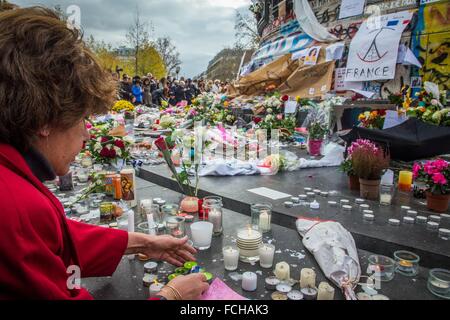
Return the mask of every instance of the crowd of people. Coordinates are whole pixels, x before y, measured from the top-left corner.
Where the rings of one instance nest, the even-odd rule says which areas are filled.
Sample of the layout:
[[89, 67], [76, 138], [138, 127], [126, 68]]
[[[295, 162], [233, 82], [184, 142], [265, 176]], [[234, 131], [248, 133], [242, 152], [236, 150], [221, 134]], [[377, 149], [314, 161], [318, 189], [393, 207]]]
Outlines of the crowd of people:
[[130, 101], [136, 105], [157, 106], [161, 106], [165, 104], [172, 105], [176, 105], [182, 101], [187, 101], [190, 105], [193, 99], [199, 95], [206, 92], [217, 94], [225, 94], [229, 85], [229, 81], [223, 82], [219, 80], [212, 81], [186, 79], [182, 77], [180, 79], [176, 79], [170, 76], [158, 80], [150, 73], [143, 77], [137, 76], [131, 78], [128, 74], [123, 74], [121, 81], [119, 74], [115, 73], [112, 75], [119, 83], [118, 98], [124, 100]]

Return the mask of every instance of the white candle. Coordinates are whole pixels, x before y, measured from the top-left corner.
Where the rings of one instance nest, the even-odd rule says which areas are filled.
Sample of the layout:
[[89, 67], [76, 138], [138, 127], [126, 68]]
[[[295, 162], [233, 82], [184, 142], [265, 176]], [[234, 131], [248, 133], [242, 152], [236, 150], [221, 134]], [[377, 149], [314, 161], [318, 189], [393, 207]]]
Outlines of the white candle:
[[272, 230], [271, 229], [271, 217], [268, 211], [264, 210], [262, 211], [261, 212], [259, 218], [259, 226], [260, 230], [264, 232]]
[[303, 290], [303, 288], [315, 288], [316, 274], [314, 270], [307, 268], [305, 268], [301, 270], [300, 286]]
[[150, 293], [150, 297], [152, 298], [156, 296], [162, 289], [164, 286], [164, 284], [156, 282], [152, 284], [149, 289]]
[[380, 203], [383, 204], [391, 204], [392, 200], [392, 195], [388, 194], [381, 194], [380, 197]]
[[290, 278], [290, 267], [288, 263], [285, 262], [281, 262], [277, 264], [274, 272], [276, 277], [280, 280], [289, 280]]
[[269, 244], [265, 244], [260, 247], [259, 251], [260, 259], [260, 266], [263, 268], [272, 268], [274, 259], [275, 247], [275, 246]]
[[228, 247], [223, 248], [223, 253], [224, 259], [225, 269], [229, 271], [233, 271], [237, 270], [238, 266], [239, 258], [239, 249], [235, 247], [231, 246], [226, 246]]
[[243, 290], [251, 292], [256, 291], [257, 287], [257, 274], [252, 272], [245, 272], [243, 275], [242, 284], [242, 288]]
[[191, 225], [191, 229], [192, 239], [195, 247], [200, 250], [206, 250], [210, 248], [212, 240], [212, 236], [213, 230], [214, 225], [212, 223], [208, 222], [200, 221], [202, 222], [197, 222]]
[[334, 300], [335, 290], [334, 288], [327, 283], [325, 282], [323, 282], [319, 284], [318, 291], [318, 295], [317, 300]]
[[214, 225], [213, 228], [213, 233], [215, 234], [222, 233], [223, 228], [222, 227], [222, 211], [214, 208], [210, 210], [208, 214], [208, 221], [210, 222]]

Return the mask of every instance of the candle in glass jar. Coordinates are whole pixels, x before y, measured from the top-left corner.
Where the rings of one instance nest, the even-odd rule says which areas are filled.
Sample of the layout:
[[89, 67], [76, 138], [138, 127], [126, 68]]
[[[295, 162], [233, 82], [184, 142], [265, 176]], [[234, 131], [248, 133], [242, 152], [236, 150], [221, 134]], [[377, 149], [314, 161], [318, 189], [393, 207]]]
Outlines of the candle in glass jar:
[[220, 234], [221, 234], [223, 230], [222, 223], [222, 210], [214, 208], [212, 208], [208, 213], [208, 221], [212, 223], [213, 225], [213, 232], [215, 235]]
[[311, 269], [307, 268], [305, 268], [301, 270], [300, 287], [303, 288], [313, 288], [315, 287], [316, 275], [315, 271]]
[[327, 283], [325, 282], [323, 282], [319, 284], [318, 291], [318, 295], [317, 300], [334, 300], [335, 290], [334, 288]]
[[225, 269], [229, 271], [233, 271], [237, 270], [238, 266], [239, 258], [239, 249], [235, 247], [231, 246], [226, 246], [223, 250]]
[[152, 284], [149, 289], [150, 293], [150, 297], [152, 298], [154, 297], [163, 289], [164, 285], [165, 284], [160, 283], [156, 281]]
[[271, 228], [271, 217], [268, 211], [266, 210], [262, 210], [259, 217], [259, 226], [260, 230], [265, 231], [269, 231]]
[[399, 178], [398, 187], [401, 191], [410, 192], [411, 190], [413, 178], [413, 176], [412, 172], [406, 171], [401, 171], [399, 174]]
[[275, 276], [280, 280], [289, 280], [290, 278], [290, 267], [288, 263], [284, 262], [281, 262], [277, 264], [274, 272]]
[[270, 244], [265, 244], [260, 247], [259, 251], [260, 259], [260, 266], [263, 268], [272, 268], [274, 259], [275, 248], [276, 247]]
[[243, 290], [251, 292], [256, 291], [257, 287], [257, 274], [252, 272], [246, 272], [243, 274], [242, 283], [242, 288]]

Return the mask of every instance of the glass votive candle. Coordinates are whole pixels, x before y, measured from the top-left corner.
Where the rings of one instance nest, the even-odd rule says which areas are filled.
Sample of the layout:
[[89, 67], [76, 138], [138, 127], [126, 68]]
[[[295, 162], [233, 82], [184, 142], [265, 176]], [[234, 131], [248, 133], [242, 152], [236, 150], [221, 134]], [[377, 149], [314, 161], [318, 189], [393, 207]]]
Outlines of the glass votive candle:
[[387, 282], [393, 280], [395, 273], [396, 264], [394, 260], [388, 257], [379, 255], [371, 255], [368, 259], [369, 263], [368, 272], [369, 273], [375, 274], [376, 277], [379, 277], [380, 281]]
[[228, 271], [233, 271], [237, 270], [238, 266], [240, 253], [238, 248], [234, 246], [227, 246], [223, 248], [223, 252], [225, 268]]
[[406, 192], [410, 192], [412, 187], [413, 177], [413, 173], [409, 171], [400, 171], [399, 176], [398, 186], [399, 190]]
[[271, 229], [272, 206], [271, 204], [263, 203], [261, 204], [253, 204], [251, 207], [251, 215], [252, 227], [254, 230], [258, 230], [262, 232], [263, 233], [269, 232]]
[[275, 250], [275, 246], [270, 244], [264, 244], [259, 248], [260, 262], [260, 266], [265, 269], [272, 268], [273, 266]]
[[396, 262], [396, 272], [406, 276], [414, 277], [415, 276], [419, 273], [419, 265], [420, 257], [417, 255], [411, 252], [407, 251], [397, 251], [394, 253], [394, 257]]
[[185, 237], [186, 234], [185, 229], [185, 218], [176, 216], [171, 216], [166, 219], [166, 224], [165, 222], [167, 234], [171, 235], [173, 237], [177, 238], [181, 238]]
[[161, 207], [161, 212], [162, 212], [164, 216], [174, 216], [178, 215], [179, 211], [179, 206], [175, 204], [166, 204]]
[[251, 292], [256, 291], [257, 287], [257, 274], [252, 272], [246, 272], [243, 274], [242, 283], [242, 289], [245, 291]]
[[428, 282], [427, 286], [430, 291], [435, 295], [441, 298], [446, 299], [450, 299], [450, 271], [443, 269], [434, 269], [430, 270]]
[[153, 224], [150, 228], [148, 222], [144, 222], [139, 224], [138, 224], [137, 228], [137, 232], [145, 234], [154, 235], [158, 234], [157, 233], [157, 227], [154, 225]]
[[391, 205], [392, 203], [393, 196], [394, 192], [394, 187], [393, 185], [383, 184], [380, 187], [380, 204], [386, 206]]
[[211, 246], [213, 229], [214, 225], [212, 223], [204, 221], [200, 221], [200, 222], [193, 223], [190, 227], [191, 229], [191, 233], [194, 246], [196, 248], [202, 251], [205, 250], [209, 249]]

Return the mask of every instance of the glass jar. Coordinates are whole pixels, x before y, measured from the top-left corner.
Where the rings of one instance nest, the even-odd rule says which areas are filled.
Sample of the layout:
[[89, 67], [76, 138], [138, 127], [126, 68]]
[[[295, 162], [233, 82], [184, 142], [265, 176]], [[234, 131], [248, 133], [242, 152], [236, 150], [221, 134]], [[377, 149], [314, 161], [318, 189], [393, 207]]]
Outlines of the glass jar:
[[171, 216], [166, 219], [165, 224], [167, 234], [171, 235], [173, 237], [177, 238], [181, 238], [185, 237], [186, 233], [185, 226], [185, 218], [176, 216]]
[[394, 260], [388, 257], [383, 256], [379, 255], [371, 255], [368, 259], [369, 263], [368, 268], [368, 274], [375, 274], [375, 277], [379, 277], [380, 281], [387, 282], [393, 280], [395, 273], [396, 264]]
[[108, 223], [112, 221], [113, 217], [114, 206], [113, 203], [109, 202], [105, 202], [100, 204], [100, 223]]
[[387, 206], [392, 204], [392, 202], [394, 194], [394, 185], [390, 184], [382, 184], [380, 187], [380, 204], [383, 205]]
[[441, 298], [450, 299], [450, 271], [443, 269], [432, 269], [429, 274], [428, 285], [428, 289], [435, 295]]
[[417, 255], [411, 252], [405, 251], [397, 251], [394, 253], [394, 257], [396, 262], [396, 272], [406, 276], [414, 277], [415, 276], [419, 273], [419, 265], [420, 257]]
[[161, 206], [161, 209], [160, 209], [164, 217], [165, 216], [177, 216], [179, 212], [179, 206], [175, 204], [168, 204]]
[[251, 214], [252, 228], [255, 230], [261, 231], [262, 233], [266, 233], [271, 231], [272, 206], [271, 204], [264, 203], [260, 204], [253, 204], [251, 207]]
[[223, 209], [222, 198], [218, 197], [210, 197], [203, 200], [203, 215], [204, 219], [213, 224], [213, 236], [220, 236], [223, 232]]
[[160, 211], [160, 206], [156, 204], [151, 204], [150, 206], [148, 205], [144, 206], [143, 210], [148, 222], [150, 225], [154, 224], [157, 228], [158, 230], [164, 228], [164, 220], [165, 216], [161, 209]]

